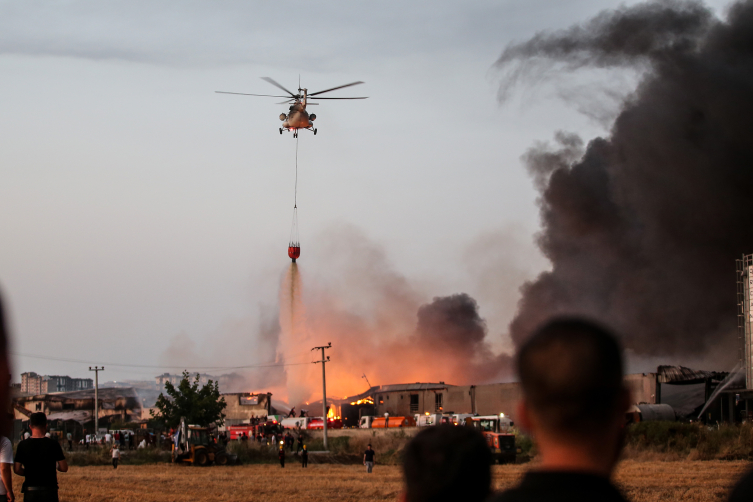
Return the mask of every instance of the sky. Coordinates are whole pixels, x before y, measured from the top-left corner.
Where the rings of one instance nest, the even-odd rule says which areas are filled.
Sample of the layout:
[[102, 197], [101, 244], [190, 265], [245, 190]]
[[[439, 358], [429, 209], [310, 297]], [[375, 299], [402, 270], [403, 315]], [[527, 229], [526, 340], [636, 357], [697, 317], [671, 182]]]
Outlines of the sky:
[[[536, 142], [550, 141], [557, 130], [573, 131], [586, 138], [608, 133], [611, 104], [603, 96], [630, 92], [635, 74], [589, 71], [515, 88], [504, 105], [497, 100], [500, 77], [492, 65], [507, 44], [568, 26], [626, 2], [606, 0], [347, 2], [212, 2], [118, 1], [0, 2], [0, 262], [0, 287], [11, 318], [14, 381], [25, 371], [87, 377], [89, 364], [106, 365], [104, 380], [149, 379], [173, 364], [224, 367], [271, 363], [268, 351], [258, 349], [266, 326], [275, 320], [280, 282], [289, 261], [286, 254], [294, 197], [296, 144], [291, 134], [280, 135], [278, 115], [286, 109], [276, 99], [223, 95], [213, 91], [278, 94], [262, 77], [270, 76], [292, 90], [300, 83], [311, 92], [362, 79], [366, 84], [333, 93], [329, 96], [369, 96], [359, 101], [323, 101], [316, 107], [318, 135], [301, 131], [298, 147], [298, 199], [302, 270], [314, 281], [327, 276], [342, 255], [353, 254], [352, 237], [377, 251], [427, 299], [464, 292], [475, 298], [487, 323], [489, 342], [497, 352], [512, 350], [506, 327], [514, 314], [521, 284], [549, 266], [534, 244], [539, 224], [536, 192], [520, 158]], [[726, 3], [711, 3], [719, 14]]]

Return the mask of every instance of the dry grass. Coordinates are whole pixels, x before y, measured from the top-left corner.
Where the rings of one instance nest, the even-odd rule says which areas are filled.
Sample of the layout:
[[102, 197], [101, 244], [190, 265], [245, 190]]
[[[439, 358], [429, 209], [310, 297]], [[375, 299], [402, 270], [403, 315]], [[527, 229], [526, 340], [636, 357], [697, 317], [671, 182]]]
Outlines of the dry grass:
[[[114, 501], [160, 502], [193, 500], [202, 501], [243, 501], [256, 500], [273, 502], [283, 500], [330, 501], [371, 501], [396, 500], [402, 485], [400, 467], [376, 465], [373, 475], [367, 475], [361, 465], [313, 465], [303, 470], [299, 464], [291, 463], [283, 470], [273, 465], [253, 465], [201, 468], [164, 464], [120, 466], [117, 470], [103, 466], [72, 467], [68, 473], [59, 475], [62, 502], [81, 501], [87, 502]], [[721, 501], [725, 499], [728, 489], [751, 464], [744, 461], [716, 461], [642, 462], [627, 460], [621, 463], [616, 476], [617, 481], [630, 500], [651, 502], [671, 500], [704, 501]], [[497, 491], [512, 486], [532, 464], [511, 466], [493, 466], [494, 486]], [[18, 491], [21, 479], [16, 477], [15, 483]]]

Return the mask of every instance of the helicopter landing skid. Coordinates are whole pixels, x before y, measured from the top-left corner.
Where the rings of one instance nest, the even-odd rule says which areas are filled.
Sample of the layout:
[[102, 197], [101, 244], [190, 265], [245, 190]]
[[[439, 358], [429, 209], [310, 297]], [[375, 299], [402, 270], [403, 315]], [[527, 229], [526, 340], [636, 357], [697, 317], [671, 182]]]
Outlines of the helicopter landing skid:
[[[279, 131], [282, 136], [283, 132], [283, 131], [288, 132], [292, 131], [291, 130], [290, 128], [279, 128]], [[304, 129], [312, 131], [316, 136], [317, 132], [317, 129], [312, 127], [306, 127], [308, 128], [303, 128]], [[298, 137], [298, 131], [302, 128], [296, 129], [292, 130], [293, 134], [293, 137], [296, 138]]]

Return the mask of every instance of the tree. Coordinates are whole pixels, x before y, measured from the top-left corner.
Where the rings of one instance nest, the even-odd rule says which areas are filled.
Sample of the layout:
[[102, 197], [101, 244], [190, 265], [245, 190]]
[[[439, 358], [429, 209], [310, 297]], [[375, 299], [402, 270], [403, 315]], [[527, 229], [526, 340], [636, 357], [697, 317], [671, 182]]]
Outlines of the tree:
[[171, 382], [165, 382], [165, 390], [169, 397], [160, 393], [155, 405], [159, 413], [150, 412], [155, 419], [168, 427], [177, 427], [180, 423], [181, 417], [185, 417], [187, 424], [194, 424], [206, 427], [215, 422], [219, 425], [223, 425], [225, 416], [223, 412], [227, 405], [219, 390], [218, 383], [210, 380], [200, 388], [200, 377], [198, 373], [192, 383], [188, 371], [184, 371], [182, 380], [176, 388]]

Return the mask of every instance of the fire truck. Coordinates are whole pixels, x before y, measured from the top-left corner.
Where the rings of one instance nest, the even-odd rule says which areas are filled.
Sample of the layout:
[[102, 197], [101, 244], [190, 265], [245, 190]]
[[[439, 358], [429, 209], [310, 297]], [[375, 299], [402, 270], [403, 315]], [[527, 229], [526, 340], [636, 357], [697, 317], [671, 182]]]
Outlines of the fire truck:
[[[323, 429], [323, 422], [322, 418], [318, 417], [311, 417], [306, 427], [308, 429], [319, 430]], [[341, 419], [337, 418], [327, 418], [327, 429], [342, 429], [343, 427]]]
[[492, 452], [495, 462], [504, 463], [515, 463], [516, 459], [516, 453], [515, 434], [511, 432], [511, 427], [515, 424], [501, 412], [499, 415], [479, 416], [468, 417], [466, 420], [471, 421], [474, 427], [482, 432]]

